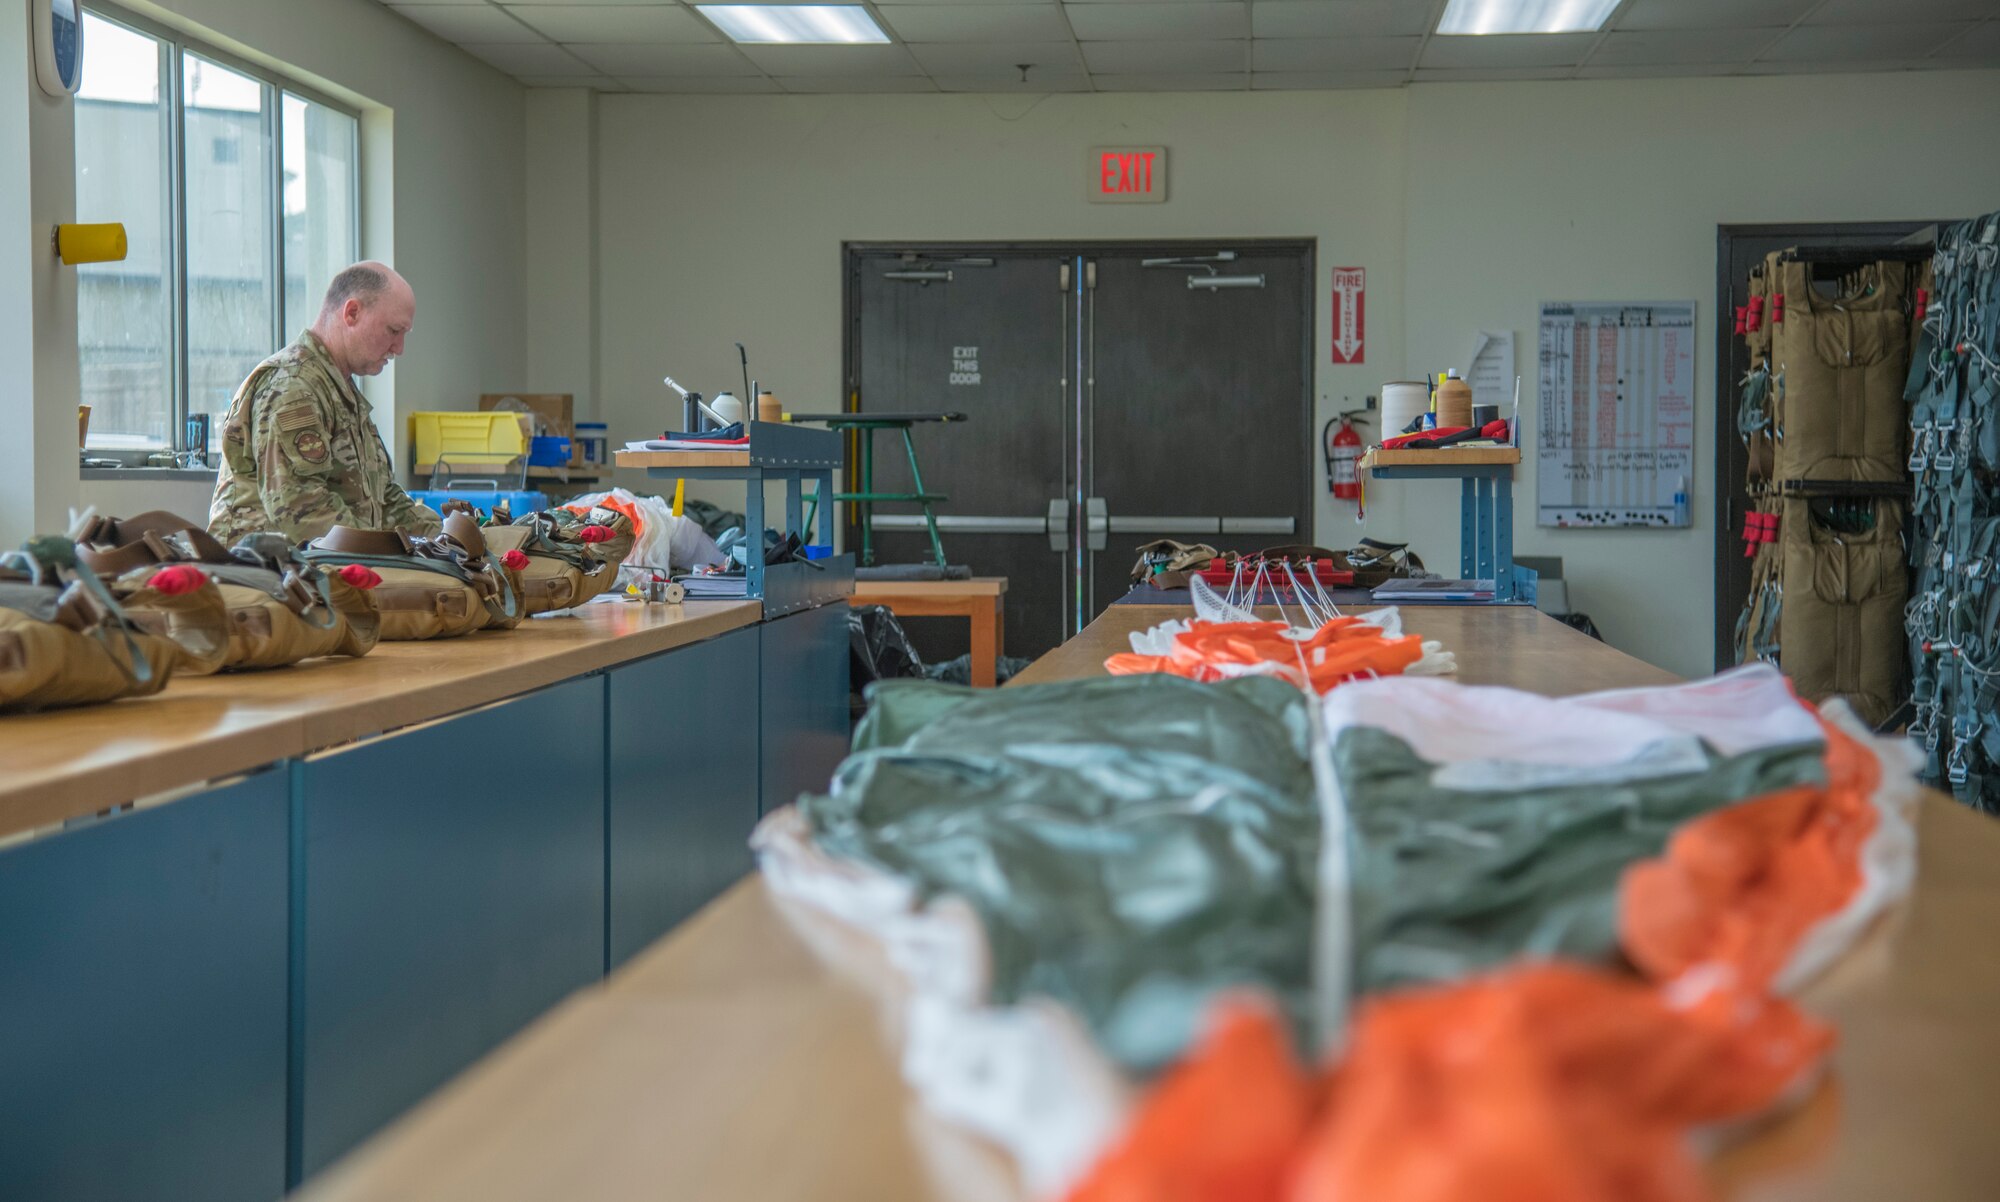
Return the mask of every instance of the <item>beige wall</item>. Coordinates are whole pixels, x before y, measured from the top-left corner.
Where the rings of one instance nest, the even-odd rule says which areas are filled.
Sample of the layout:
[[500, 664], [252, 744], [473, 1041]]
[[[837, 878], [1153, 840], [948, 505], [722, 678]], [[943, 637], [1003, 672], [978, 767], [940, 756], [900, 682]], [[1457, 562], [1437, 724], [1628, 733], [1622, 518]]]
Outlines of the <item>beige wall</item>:
[[[2000, 72], [1715, 80], [1420, 86], [1394, 91], [1172, 95], [733, 97], [602, 96], [596, 115], [600, 412], [617, 440], [658, 430], [674, 412], [658, 379], [667, 373], [712, 392], [737, 378], [734, 341], [749, 343], [755, 372], [799, 411], [836, 409], [840, 385], [840, 243], [844, 240], [1316, 237], [1321, 277], [1317, 391], [1322, 415], [1392, 379], [1463, 360], [1475, 329], [1514, 327], [1525, 398], [1533, 398], [1535, 305], [1543, 299], [1694, 299], [1711, 312], [1717, 222], [1861, 220], [1965, 215], [2000, 207], [2000, 162], [1974, 152], [2000, 123]], [[1693, 531], [1541, 532], [1533, 526], [1533, 467], [1517, 483], [1516, 540], [1522, 553], [1563, 555], [1573, 597], [1621, 648], [1684, 674], [1709, 670], [1712, 545], [1708, 488], [1697, 489]], [[1371, 488], [1367, 534], [1416, 538], [1435, 564], [1452, 570], [1457, 545], [1455, 490], [1447, 484], [1404, 482]], [[1166, 144], [1172, 157], [1170, 202], [1157, 206], [1091, 206], [1081, 195], [1084, 151], [1103, 144]], [[1332, 366], [1324, 308], [1330, 268], [1358, 263], [1370, 271], [1366, 365]], [[1362, 530], [1327, 498], [1316, 448], [1302, 449], [1312, 460], [1318, 541], [1345, 545]], [[1698, 394], [1697, 473], [1711, 471], [1712, 386]], [[1697, 378], [1713, 371], [1712, 346], [1697, 352]]]
[[[397, 448], [408, 438], [399, 414], [422, 408], [473, 408], [480, 392], [520, 388], [525, 373], [524, 88], [370, 0], [128, 0], [128, 9], [316, 86], [364, 109], [363, 252], [390, 260], [411, 279], [419, 295], [418, 321], [406, 358], [370, 387], [385, 433]], [[19, 488], [26, 478], [37, 506], [32, 518], [0, 491], [0, 545], [14, 545], [33, 526], [47, 528], [73, 500], [128, 508], [140, 498], [133, 488], [78, 488], [73, 439], [59, 448], [62, 421], [73, 431], [76, 397], [73, 277], [46, 266], [46, 223], [71, 219], [73, 166], [67, 105], [42, 101], [10, 52], [0, 76], [0, 170], [32, 179], [34, 218], [29, 259], [21, 260], [17, 244], [0, 257], [3, 338], [21, 339], [13, 308], [30, 296], [39, 352], [32, 381], [15, 353], [6, 355], [2, 407], [32, 393], [38, 456], [32, 463], [18, 444], [0, 443], [0, 489]], [[26, 43], [25, 6], [0, 22], [0, 52]], [[158, 499], [183, 504], [188, 490], [164, 485]], [[25, 198], [10, 193], [0, 204], [0, 214], [16, 214]], [[32, 117], [37, 136], [30, 151], [20, 136]], [[15, 291], [24, 271], [32, 275], [33, 294]]]
[[[1430, 85], [1410, 90], [1406, 336], [1411, 366], [1457, 362], [1477, 328], [1514, 328], [1526, 410], [1533, 394], [1538, 303], [1544, 300], [1696, 300], [1703, 332], [1696, 354], [1697, 414], [1691, 530], [1544, 530], [1535, 525], [1533, 461], [1516, 477], [1516, 553], [1563, 556], [1572, 603], [1593, 617], [1613, 645], [1681, 674], [1703, 674], [1713, 669], [1714, 371], [1715, 240], [1717, 224], [1861, 221], [1964, 217], [2000, 208], [2000, 158], [1967, 150], [1990, 142], [2000, 123], [2000, 72], [1935, 73], [1542, 84]], [[1456, 514], [1427, 505], [1409, 508], [1405, 531], [1426, 547], [1454, 545]], [[1453, 181], [1434, 176], [1437, 163], [1456, 167]]]

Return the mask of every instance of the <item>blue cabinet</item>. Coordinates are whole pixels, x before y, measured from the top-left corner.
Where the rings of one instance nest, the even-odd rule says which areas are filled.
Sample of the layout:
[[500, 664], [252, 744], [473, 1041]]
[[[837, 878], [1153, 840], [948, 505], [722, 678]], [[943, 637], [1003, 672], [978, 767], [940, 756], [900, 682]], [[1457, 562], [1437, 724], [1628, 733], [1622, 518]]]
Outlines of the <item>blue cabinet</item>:
[[608, 961], [614, 967], [699, 908], [754, 867], [747, 841], [759, 815], [759, 632], [752, 627], [612, 670], [609, 675]]
[[299, 1089], [292, 1163], [294, 1175], [316, 1171], [574, 989], [602, 975], [604, 942], [604, 677], [594, 676], [299, 764], [296, 800], [305, 836], [294, 874], [302, 918], [295, 990]]
[[762, 813], [790, 804], [803, 792], [824, 790], [850, 745], [850, 722], [847, 702], [849, 682], [848, 604], [844, 601], [765, 622], [758, 628], [762, 638], [761, 679], [762, 745]]
[[0, 851], [0, 1197], [51, 1202], [90, 1199], [182, 1199], [267, 1201], [285, 1187], [287, 776], [278, 768], [192, 798], [119, 816]]

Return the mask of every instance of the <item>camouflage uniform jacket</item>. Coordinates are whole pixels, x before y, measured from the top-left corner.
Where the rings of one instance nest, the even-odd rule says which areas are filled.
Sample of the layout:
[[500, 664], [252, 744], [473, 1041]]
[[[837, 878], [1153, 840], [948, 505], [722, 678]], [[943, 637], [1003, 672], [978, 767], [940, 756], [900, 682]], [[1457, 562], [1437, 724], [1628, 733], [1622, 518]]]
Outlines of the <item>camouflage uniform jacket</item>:
[[371, 406], [332, 360], [324, 344], [308, 330], [289, 346], [256, 367], [235, 394], [222, 430], [223, 458], [209, 515], [209, 531], [227, 545], [252, 532], [278, 531], [295, 541], [319, 537], [336, 524], [365, 529], [398, 529], [418, 535], [440, 530], [439, 515], [414, 500], [396, 483], [390, 457], [371, 419]]

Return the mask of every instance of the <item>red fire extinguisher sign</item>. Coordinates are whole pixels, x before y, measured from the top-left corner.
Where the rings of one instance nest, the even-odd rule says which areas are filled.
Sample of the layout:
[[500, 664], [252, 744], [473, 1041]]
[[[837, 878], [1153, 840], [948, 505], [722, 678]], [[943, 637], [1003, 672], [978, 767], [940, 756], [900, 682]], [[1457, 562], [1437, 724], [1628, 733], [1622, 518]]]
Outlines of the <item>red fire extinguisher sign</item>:
[[1365, 269], [1360, 267], [1335, 267], [1332, 274], [1332, 362], [1339, 364], [1360, 364], [1364, 358]]

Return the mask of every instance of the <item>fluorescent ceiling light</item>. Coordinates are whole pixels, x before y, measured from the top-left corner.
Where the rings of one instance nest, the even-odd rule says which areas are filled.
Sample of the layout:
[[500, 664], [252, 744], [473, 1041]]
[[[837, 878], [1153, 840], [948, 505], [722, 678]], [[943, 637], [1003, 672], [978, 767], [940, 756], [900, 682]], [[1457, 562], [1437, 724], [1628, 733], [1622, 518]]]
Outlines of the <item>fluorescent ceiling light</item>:
[[843, 5], [788, 5], [742, 4], [734, 5], [699, 5], [695, 8], [739, 44], [826, 44], [887, 43], [890, 39], [863, 7]]
[[1437, 29], [1439, 35], [1471, 35], [1594, 32], [1603, 26], [1618, 6], [1620, 0], [1450, 0]]

